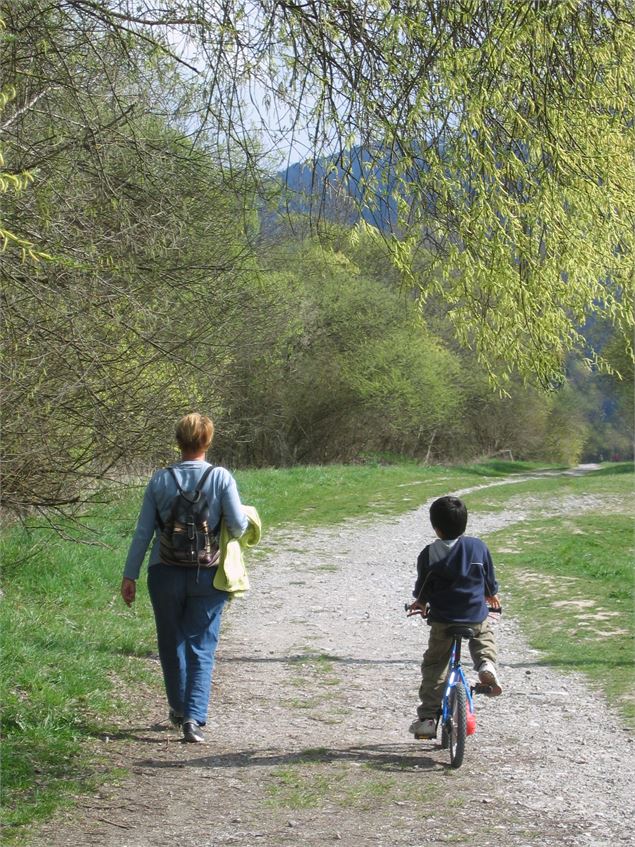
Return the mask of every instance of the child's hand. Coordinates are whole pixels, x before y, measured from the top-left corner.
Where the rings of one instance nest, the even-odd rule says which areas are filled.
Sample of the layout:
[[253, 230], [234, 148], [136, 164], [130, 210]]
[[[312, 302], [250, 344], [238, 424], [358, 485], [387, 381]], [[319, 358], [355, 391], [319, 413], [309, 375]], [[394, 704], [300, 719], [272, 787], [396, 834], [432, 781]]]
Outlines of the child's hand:
[[427, 603], [423, 604], [418, 601], [414, 601], [408, 608], [407, 615], [408, 617], [412, 616], [419, 615], [423, 617], [427, 617], [429, 610], [429, 606]]
[[492, 596], [486, 596], [485, 599], [486, 604], [492, 609], [501, 609], [501, 604], [498, 595]]

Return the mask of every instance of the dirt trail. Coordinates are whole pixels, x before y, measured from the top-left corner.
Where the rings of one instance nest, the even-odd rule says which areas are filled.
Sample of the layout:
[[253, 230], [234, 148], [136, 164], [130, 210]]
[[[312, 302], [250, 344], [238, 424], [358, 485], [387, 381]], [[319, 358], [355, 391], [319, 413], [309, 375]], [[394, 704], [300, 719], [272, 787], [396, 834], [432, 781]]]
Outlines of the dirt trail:
[[[206, 745], [184, 745], [166, 724], [163, 703], [141, 699], [138, 721], [123, 727], [119, 737], [99, 744], [107, 764], [133, 768], [129, 777], [43, 828], [32, 844], [125, 847], [197, 847], [340, 844], [409, 847], [467, 843], [504, 847], [634, 845], [635, 745], [619, 717], [575, 675], [565, 675], [541, 665], [539, 654], [528, 648], [515, 621], [505, 615], [498, 628], [503, 697], [477, 701], [478, 732], [468, 740], [465, 763], [459, 771], [449, 770], [447, 753], [434, 743], [413, 741], [406, 732], [416, 706], [420, 657], [425, 645], [425, 624], [404, 617], [403, 605], [410, 595], [417, 552], [430, 538], [424, 509], [367, 526], [355, 524], [309, 532], [279, 533], [264, 540], [268, 551], [251, 571], [252, 591], [228, 610], [219, 654]], [[529, 500], [524, 508], [471, 518], [469, 531], [483, 536], [535, 514], [540, 504]], [[575, 513], [599, 507], [596, 497], [561, 502], [561, 511]]]

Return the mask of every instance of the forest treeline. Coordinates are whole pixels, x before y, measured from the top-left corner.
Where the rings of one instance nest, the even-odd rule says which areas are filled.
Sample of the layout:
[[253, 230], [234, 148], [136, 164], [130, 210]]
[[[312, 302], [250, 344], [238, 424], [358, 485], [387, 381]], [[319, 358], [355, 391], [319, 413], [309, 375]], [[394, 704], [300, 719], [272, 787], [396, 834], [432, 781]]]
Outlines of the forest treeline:
[[[632, 456], [631, 414], [632, 362], [611, 324], [598, 319], [581, 329], [618, 373], [598, 373], [584, 365], [585, 349], [568, 356], [565, 379], [546, 388], [514, 376], [501, 393], [464, 339], [459, 345], [440, 281], [423, 304], [394, 262], [394, 248], [379, 231], [323, 218], [316, 230], [301, 214], [284, 215], [281, 182], [273, 178], [267, 157], [245, 157], [236, 146], [230, 167], [209, 128], [193, 135], [184, 116], [193, 91], [169, 61], [129, 38], [65, 27], [58, 3], [31, 13], [29, 4], [3, 5], [1, 70], [8, 83], [1, 102], [2, 282], [4, 341], [2, 400], [3, 503], [8, 511], [66, 509], [99, 481], [137, 463], [152, 464], [169, 460], [175, 418], [193, 408], [213, 415], [217, 426], [215, 459], [231, 465], [255, 466], [362, 460], [370, 455], [397, 454], [429, 462], [464, 461], [509, 450], [515, 458], [562, 462]], [[418, 251], [418, 278], [439, 274], [433, 247]]]

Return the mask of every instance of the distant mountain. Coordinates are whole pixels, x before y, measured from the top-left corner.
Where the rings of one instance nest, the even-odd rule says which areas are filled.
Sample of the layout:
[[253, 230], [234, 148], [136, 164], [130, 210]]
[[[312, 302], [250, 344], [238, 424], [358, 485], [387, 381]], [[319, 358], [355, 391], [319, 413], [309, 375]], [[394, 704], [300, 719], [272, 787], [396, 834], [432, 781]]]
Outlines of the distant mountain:
[[387, 157], [379, 157], [367, 148], [356, 147], [346, 154], [319, 159], [314, 162], [293, 164], [277, 175], [284, 188], [283, 209], [287, 211], [318, 216], [352, 225], [361, 219], [383, 230], [390, 230], [397, 222], [397, 213], [394, 192], [395, 184], [394, 169], [389, 166]]

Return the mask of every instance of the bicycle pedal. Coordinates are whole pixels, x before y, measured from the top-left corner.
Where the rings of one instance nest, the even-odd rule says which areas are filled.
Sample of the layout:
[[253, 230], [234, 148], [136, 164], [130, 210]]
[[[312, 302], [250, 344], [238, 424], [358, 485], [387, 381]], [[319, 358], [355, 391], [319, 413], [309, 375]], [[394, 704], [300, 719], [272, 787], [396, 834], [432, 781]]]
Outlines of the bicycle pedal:
[[472, 693], [490, 695], [492, 691], [492, 686], [481, 683], [477, 683], [471, 687]]

